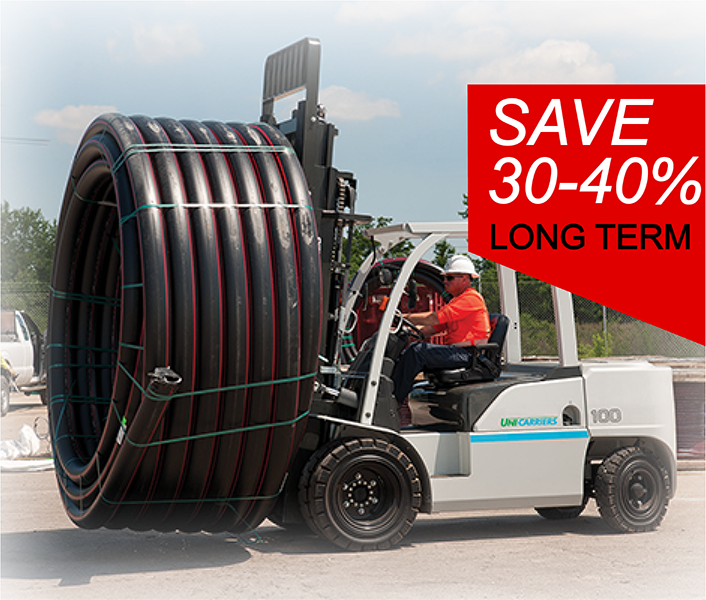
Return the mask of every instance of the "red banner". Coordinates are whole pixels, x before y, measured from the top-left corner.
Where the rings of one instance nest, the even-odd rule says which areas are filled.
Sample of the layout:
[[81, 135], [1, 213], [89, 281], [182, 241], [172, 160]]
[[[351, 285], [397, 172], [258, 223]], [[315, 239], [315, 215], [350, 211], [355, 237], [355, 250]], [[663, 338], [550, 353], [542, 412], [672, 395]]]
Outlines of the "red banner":
[[704, 175], [705, 85], [468, 85], [469, 251], [704, 345], [705, 339], [705, 247]]

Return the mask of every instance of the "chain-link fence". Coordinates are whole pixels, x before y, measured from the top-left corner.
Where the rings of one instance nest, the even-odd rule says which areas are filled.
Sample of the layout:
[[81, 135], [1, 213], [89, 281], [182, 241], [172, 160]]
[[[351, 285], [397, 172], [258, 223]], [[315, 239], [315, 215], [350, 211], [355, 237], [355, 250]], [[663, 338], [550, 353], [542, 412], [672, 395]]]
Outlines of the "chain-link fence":
[[[704, 346], [691, 341], [575, 295], [574, 304], [580, 358], [607, 356], [638, 356], [665, 357], [669, 359], [700, 358], [700, 370], [690, 370], [686, 376], [678, 370], [674, 370], [677, 426], [678, 456], [682, 459], [704, 459], [704, 395], [703, 368]], [[525, 356], [557, 357], [557, 345], [550, 285], [521, 275], [518, 278], [518, 292], [520, 305], [522, 350]], [[0, 303], [3, 309], [25, 310], [42, 331], [46, 330], [49, 310], [49, 285], [34, 283], [3, 283], [0, 288]], [[481, 280], [480, 288], [491, 312], [500, 312], [498, 286], [497, 281]]]
[[[580, 358], [608, 356], [660, 356], [676, 358], [704, 357], [704, 346], [581, 297], [573, 295], [577, 337]], [[522, 351], [524, 356], [557, 356], [557, 345], [551, 289], [548, 284], [519, 274], [518, 281]], [[500, 312], [498, 281], [481, 280], [481, 292], [486, 300], [490, 312]]]
[[[704, 357], [704, 346], [618, 312], [581, 297], [574, 296], [574, 306], [580, 357], [621, 356], [661, 356], [677, 358]], [[521, 275], [518, 279], [518, 294], [520, 302], [522, 351], [524, 356], [557, 356], [557, 345], [550, 285]], [[0, 292], [2, 309], [25, 310], [42, 331], [46, 329], [49, 309], [49, 285], [41, 283], [2, 283]], [[482, 280], [481, 291], [486, 300], [490, 312], [500, 312], [498, 286], [496, 281]]]
[[13, 283], [3, 282], [0, 286], [0, 305], [3, 309], [18, 310], [25, 311], [37, 325], [41, 331], [45, 331], [47, 327], [49, 310], [49, 284], [45, 283]]

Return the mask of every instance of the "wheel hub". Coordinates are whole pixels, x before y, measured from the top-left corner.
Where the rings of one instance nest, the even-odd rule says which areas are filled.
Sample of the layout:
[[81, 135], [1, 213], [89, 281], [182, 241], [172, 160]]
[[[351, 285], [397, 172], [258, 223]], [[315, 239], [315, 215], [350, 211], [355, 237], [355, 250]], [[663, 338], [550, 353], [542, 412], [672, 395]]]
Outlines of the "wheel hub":
[[655, 483], [650, 474], [642, 470], [637, 470], [630, 478], [627, 488], [627, 501], [634, 511], [639, 511], [641, 514], [650, 510], [653, 503], [653, 492]]
[[630, 496], [634, 501], [641, 502], [647, 494], [647, 489], [643, 486], [641, 482], [636, 482], [631, 485], [630, 490]]
[[351, 480], [343, 483], [342, 488], [343, 492], [342, 499], [342, 506], [348, 513], [363, 517], [367, 516], [379, 503], [379, 488], [378, 481], [373, 477], [366, 477], [360, 472], [356, 472]]

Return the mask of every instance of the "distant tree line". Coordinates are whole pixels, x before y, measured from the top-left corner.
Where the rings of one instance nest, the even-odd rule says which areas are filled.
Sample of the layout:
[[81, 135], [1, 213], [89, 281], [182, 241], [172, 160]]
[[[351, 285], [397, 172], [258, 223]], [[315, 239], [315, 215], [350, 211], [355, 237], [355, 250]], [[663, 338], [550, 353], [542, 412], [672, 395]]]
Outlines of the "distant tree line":
[[28, 207], [13, 209], [7, 201], [2, 201], [0, 228], [1, 245], [0, 249], [2, 258], [0, 278], [3, 283], [50, 283], [55, 242], [57, 230], [57, 222], [47, 220], [39, 209], [35, 210]]

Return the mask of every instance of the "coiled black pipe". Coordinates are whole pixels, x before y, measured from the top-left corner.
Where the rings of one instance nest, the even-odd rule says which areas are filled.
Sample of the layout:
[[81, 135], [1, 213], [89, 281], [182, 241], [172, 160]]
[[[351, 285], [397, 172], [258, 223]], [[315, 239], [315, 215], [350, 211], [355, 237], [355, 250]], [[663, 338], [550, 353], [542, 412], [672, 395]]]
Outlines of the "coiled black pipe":
[[313, 393], [321, 324], [321, 275], [315, 219], [300, 164], [281, 132], [267, 125], [185, 121], [108, 114], [98, 118], [88, 127], [74, 159], [60, 215], [53, 272], [48, 341], [48, 384], [50, 420], [57, 477], [66, 512], [78, 526], [189, 531], [243, 531], [260, 523], [274, 504], [300, 440]]

